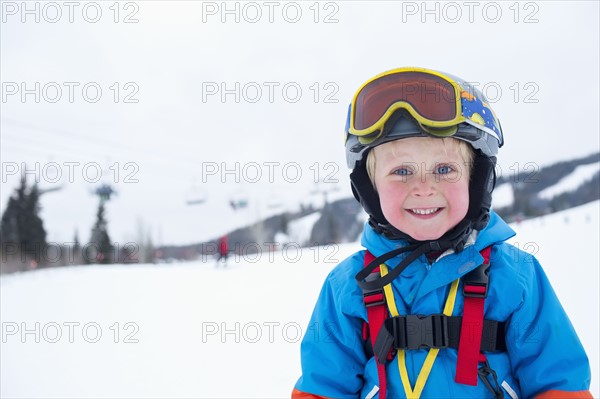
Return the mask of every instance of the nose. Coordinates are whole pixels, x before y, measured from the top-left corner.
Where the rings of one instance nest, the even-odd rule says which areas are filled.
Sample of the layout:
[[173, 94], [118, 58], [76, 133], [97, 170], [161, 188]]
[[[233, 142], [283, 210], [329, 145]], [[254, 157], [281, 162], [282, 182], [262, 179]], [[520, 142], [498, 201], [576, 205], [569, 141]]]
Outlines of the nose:
[[412, 195], [418, 197], [429, 197], [434, 195], [436, 191], [435, 178], [432, 173], [427, 173], [427, 171], [423, 171], [417, 179], [413, 179], [412, 183], [411, 192]]

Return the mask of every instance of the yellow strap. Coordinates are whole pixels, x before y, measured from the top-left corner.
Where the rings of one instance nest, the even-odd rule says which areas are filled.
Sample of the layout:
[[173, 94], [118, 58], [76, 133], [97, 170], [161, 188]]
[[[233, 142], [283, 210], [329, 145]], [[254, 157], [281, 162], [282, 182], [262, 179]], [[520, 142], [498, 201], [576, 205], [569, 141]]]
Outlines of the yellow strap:
[[[431, 348], [419, 373], [414, 390], [411, 387], [406, 366], [404, 350], [398, 350], [398, 362], [400, 375], [407, 399], [419, 399], [421, 395], [435, 360], [439, 352], [439, 349]], [[451, 317], [454, 306], [457, 293], [459, 280], [457, 279], [451, 285], [449, 294], [445, 304], [443, 314]], [[392, 289], [391, 284], [387, 284], [384, 288], [385, 295], [387, 304], [392, 317], [399, 316]], [[380, 272], [381, 276], [385, 276], [388, 272], [386, 264], [380, 264]]]

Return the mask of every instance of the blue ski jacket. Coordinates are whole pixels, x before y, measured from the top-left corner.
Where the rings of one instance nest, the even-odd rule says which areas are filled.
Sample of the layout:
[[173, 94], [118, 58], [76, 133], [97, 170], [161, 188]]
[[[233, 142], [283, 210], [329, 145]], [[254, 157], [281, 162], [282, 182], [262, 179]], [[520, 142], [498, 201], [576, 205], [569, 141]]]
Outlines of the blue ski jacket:
[[[506, 322], [506, 352], [486, 354], [491, 368], [495, 371], [506, 398], [589, 398], [590, 368], [586, 354], [571, 323], [538, 261], [532, 255], [504, 242], [516, 234], [497, 214], [491, 212], [491, 221], [462, 252], [444, 254], [432, 263], [423, 255], [411, 264], [391, 283], [399, 314], [429, 315], [442, 313], [451, 283], [483, 263], [479, 250], [492, 246], [488, 296], [485, 300], [484, 318]], [[364, 266], [364, 250], [344, 260], [331, 271], [323, 286], [301, 345], [302, 374], [292, 392], [292, 398], [378, 398], [378, 377], [375, 358], [366, 356], [362, 331], [367, 315], [361, 290], [354, 277]], [[455, 383], [457, 349], [440, 349], [421, 396], [425, 398], [493, 398], [492, 393], [479, 380], [477, 387]], [[366, 225], [361, 244], [377, 257], [408, 243], [387, 239]], [[398, 356], [387, 364], [387, 398], [406, 398], [399, 373]], [[429, 350], [406, 350], [406, 364], [412, 388]], [[464, 299], [459, 288], [452, 315], [462, 315]], [[408, 254], [402, 254], [387, 262], [389, 268], [396, 266]]]

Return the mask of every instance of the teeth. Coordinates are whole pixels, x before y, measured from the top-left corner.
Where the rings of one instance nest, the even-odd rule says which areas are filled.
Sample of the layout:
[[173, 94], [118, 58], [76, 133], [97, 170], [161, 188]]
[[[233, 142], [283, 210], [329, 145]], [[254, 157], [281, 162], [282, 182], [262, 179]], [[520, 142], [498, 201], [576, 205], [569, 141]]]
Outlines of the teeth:
[[428, 209], [412, 209], [411, 211], [416, 214], [422, 215], [426, 215], [431, 214], [436, 212], [441, 208], [430, 208]]

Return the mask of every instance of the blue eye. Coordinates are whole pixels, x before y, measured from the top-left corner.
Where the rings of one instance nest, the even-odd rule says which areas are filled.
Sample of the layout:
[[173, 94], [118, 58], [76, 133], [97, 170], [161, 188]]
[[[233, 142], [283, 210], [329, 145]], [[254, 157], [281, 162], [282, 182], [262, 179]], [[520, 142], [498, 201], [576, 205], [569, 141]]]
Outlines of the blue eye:
[[403, 176], [407, 176], [407, 175], [411, 174], [410, 170], [406, 168], [398, 168], [400, 169], [396, 169], [393, 173], [397, 175]]
[[441, 165], [436, 168], [436, 172], [434, 173], [441, 174], [448, 174], [452, 172], [453, 170], [454, 169], [450, 166], [448, 165]]

